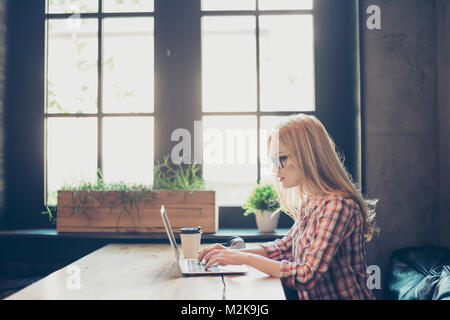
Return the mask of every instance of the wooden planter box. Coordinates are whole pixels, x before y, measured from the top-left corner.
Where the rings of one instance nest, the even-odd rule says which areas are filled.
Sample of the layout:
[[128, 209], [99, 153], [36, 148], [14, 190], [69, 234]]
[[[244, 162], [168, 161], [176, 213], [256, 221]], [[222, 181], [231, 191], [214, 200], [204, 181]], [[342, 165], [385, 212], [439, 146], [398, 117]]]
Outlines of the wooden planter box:
[[57, 217], [57, 231], [62, 233], [67, 232], [152, 233], [166, 233], [160, 212], [161, 205], [164, 205], [174, 231], [179, 233], [179, 228], [195, 226], [201, 226], [204, 233], [213, 233], [218, 231], [218, 212], [215, 199], [215, 191], [203, 190], [164, 190], [142, 191], [81, 191], [77, 192], [58, 190]]

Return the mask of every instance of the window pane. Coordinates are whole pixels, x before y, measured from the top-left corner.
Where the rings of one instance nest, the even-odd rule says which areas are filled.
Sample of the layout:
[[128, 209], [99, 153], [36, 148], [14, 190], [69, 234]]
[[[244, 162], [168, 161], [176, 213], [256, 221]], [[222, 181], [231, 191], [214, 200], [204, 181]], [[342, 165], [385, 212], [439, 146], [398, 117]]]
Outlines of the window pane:
[[256, 182], [257, 178], [257, 170], [256, 159], [257, 151], [256, 116], [223, 116], [219, 117], [205, 116], [203, 119], [203, 170], [205, 181], [212, 186], [217, 192], [217, 201], [219, 205], [242, 205], [245, 201], [249, 191]]
[[94, 118], [49, 118], [47, 121], [47, 203], [50, 205], [55, 205], [57, 201], [57, 190], [64, 185], [71, 185], [83, 182], [95, 183], [97, 175], [97, 120]]
[[256, 95], [256, 62], [255, 17], [242, 16], [244, 17], [202, 17], [202, 65], [203, 111], [255, 111], [257, 102]]
[[154, 12], [154, 0], [103, 0], [103, 12]]
[[314, 57], [313, 20], [312, 15], [298, 15], [278, 16], [260, 16], [260, 29], [261, 101], [261, 111], [311, 111], [315, 110]]
[[75, 21], [68, 19], [62, 20], [50, 20], [48, 23], [48, 62], [47, 66], [48, 70], [47, 89], [47, 113], [95, 113], [97, 108], [98, 74], [97, 67], [98, 45], [98, 24], [96, 19], [79, 19]]
[[103, 108], [104, 112], [116, 113], [119, 112], [127, 113], [136, 112], [153, 112], [154, 108], [154, 48], [153, 17], [147, 17], [143, 18], [117, 18], [105, 19], [103, 23], [104, 29], [103, 77]]
[[103, 173], [105, 182], [112, 183], [123, 182], [133, 184], [139, 184], [152, 185], [153, 179], [154, 147], [154, 117], [144, 117], [142, 118], [105, 118], [103, 124]]
[[298, 9], [309, 10], [313, 9], [313, 0], [259, 0], [259, 9], [262, 10], [294, 10]]
[[216, 11], [223, 10], [256, 10], [256, 0], [202, 0], [201, 2], [202, 10], [206, 11], [207, 10], [212, 10]]
[[48, 9], [48, 13], [87, 13], [98, 12], [98, 0], [47, 0]]
[[260, 150], [261, 180], [264, 182], [275, 182], [275, 176], [272, 171], [273, 165], [271, 160], [268, 154], [268, 139], [278, 125], [280, 123], [288, 117], [272, 116], [261, 117], [260, 124]]

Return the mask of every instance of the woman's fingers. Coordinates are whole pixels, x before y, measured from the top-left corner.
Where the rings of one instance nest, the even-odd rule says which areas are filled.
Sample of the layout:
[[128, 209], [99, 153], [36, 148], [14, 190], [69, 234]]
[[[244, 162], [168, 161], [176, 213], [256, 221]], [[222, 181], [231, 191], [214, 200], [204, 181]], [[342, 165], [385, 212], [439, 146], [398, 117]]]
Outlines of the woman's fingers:
[[206, 265], [209, 266], [215, 263], [222, 265], [238, 265], [247, 264], [250, 255], [248, 254], [233, 250], [227, 249], [229, 250], [220, 250], [212, 251], [210, 256], [206, 256]]
[[221, 255], [217, 255], [213, 257], [208, 261], [207, 262], [205, 266], [205, 269], [207, 269], [211, 266], [217, 263], [217, 264], [221, 265], [225, 264], [223, 257], [219, 256]]
[[206, 252], [206, 249], [202, 249], [204, 250], [200, 250], [198, 254], [198, 261], [201, 262]]
[[224, 252], [224, 250], [217, 249], [213, 249], [215, 250], [212, 250], [206, 254], [203, 258], [207, 263], [211, 258], [212, 258]]
[[202, 261], [204, 256], [209, 252], [210, 248], [211, 247], [208, 247], [200, 251], [199, 252], [198, 257], [198, 261], [200, 262]]
[[215, 247], [213, 246], [209, 247], [208, 247], [200, 251], [198, 257], [198, 261], [201, 262], [206, 254], [208, 254], [210, 251], [215, 249]]
[[200, 251], [198, 257], [198, 261], [201, 262], [207, 254], [214, 250], [224, 250], [225, 248], [225, 247], [219, 244], [215, 244], [215, 245], [208, 247]]

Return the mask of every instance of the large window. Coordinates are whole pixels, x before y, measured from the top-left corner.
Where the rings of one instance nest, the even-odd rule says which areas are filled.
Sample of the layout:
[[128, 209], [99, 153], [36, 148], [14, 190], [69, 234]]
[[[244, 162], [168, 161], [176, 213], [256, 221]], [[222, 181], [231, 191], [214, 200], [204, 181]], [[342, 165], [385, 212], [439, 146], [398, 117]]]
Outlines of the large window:
[[358, 182], [361, 170], [358, 38], [358, 0], [61, 0], [8, 0], [8, 52], [5, 105], [6, 225], [11, 228], [48, 228], [48, 218], [40, 214], [46, 205], [56, 204], [56, 190], [63, 185], [83, 180], [95, 183], [100, 168], [107, 182], [122, 182], [152, 185], [153, 167], [181, 141], [171, 141], [175, 129], [186, 129], [191, 133], [193, 157], [202, 159], [203, 173], [207, 183], [217, 190], [217, 201], [222, 211], [237, 213], [252, 185], [259, 181], [271, 181], [271, 164], [267, 157], [267, 138], [273, 128], [288, 115], [302, 112], [317, 115], [345, 156], [345, 164]]
[[281, 1], [277, 0], [241, 1], [217, 0], [202, 0], [201, 26], [202, 38], [202, 102], [204, 141], [204, 177], [217, 191], [217, 198], [220, 205], [239, 206], [244, 202], [251, 187], [258, 181], [272, 181], [271, 164], [268, 159], [266, 142], [271, 130], [288, 114], [301, 112], [315, 113], [314, 22], [313, 0]]
[[[46, 19], [47, 32], [46, 161], [46, 191], [48, 204], [56, 204], [56, 191], [63, 185], [83, 181], [95, 183], [98, 170], [102, 169], [104, 181], [151, 184], [154, 155], [154, 0], [88, 0], [80, 1], [48, 0]], [[254, 183], [263, 180], [271, 180], [270, 164], [266, 155], [266, 141], [271, 129], [288, 113], [315, 111], [314, 71], [313, 0], [291, 1], [255, 1], [201, 0], [201, 51], [203, 146], [203, 173], [208, 185], [217, 190], [218, 205], [240, 206]]]
[[60, 0], [48, 0], [46, 19], [47, 34], [46, 93], [46, 184], [47, 204], [56, 205], [56, 192], [62, 185], [70, 185], [82, 181], [96, 183], [98, 169], [102, 170], [105, 182], [122, 182], [151, 185], [153, 179], [154, 143], [154, 0], [86, 0], [82, 1]]

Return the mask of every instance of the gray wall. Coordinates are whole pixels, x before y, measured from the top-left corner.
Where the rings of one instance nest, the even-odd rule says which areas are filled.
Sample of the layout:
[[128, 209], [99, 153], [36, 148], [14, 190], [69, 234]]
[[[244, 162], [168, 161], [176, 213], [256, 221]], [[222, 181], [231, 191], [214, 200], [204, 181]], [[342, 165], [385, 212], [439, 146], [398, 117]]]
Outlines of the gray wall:
[[367, 245], [368, 264], [379, 264], [383, 276], [387, 269], [388, 258], [394, 249], [411, 246], [441, 245], [450, 247], [449, 236], [449, 156], [450, 118], [448, 93], [449, 89], [449, 18], [450, 0], [362, 0], [360, 9], [364, 15], [368, 5], [378, 4], [381, 9], [381, 30], [361, 29], [362, 69], [362, 104], [364, 112], [363, 124], [365, 140], [364, 149], [366, 194], [371, 198], [380, 199], [377, 214], [377, 220], [381, 230], [380, 236]]
[[0, 222], [4, 213], [5, 199], [5, 171], [4, 167], [5, 161], [4, 156], [5, 152], [4, 145], [4, 140], [5, 135], [4, 128], [4, 102], [5, 94], [4, 90], [5, 86], [5, 69], [6, 65], [5, 61], [6, 57], [6, 19], [5, 12], [6, 0], [0, 0]]
[[441, 233], [440, 231], [440, 242], [442, 246], [450, 247], [450, 39], [450, 0], [437, 0], [436, 6], [437, 22], [437, 68], [438, 92], [439, 142], [438, 140], [439, 152], [440, 185], [439, 194], [440, 216]]

